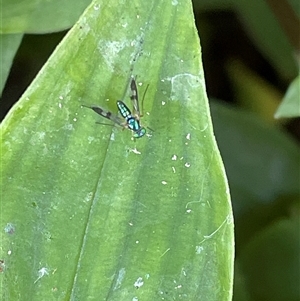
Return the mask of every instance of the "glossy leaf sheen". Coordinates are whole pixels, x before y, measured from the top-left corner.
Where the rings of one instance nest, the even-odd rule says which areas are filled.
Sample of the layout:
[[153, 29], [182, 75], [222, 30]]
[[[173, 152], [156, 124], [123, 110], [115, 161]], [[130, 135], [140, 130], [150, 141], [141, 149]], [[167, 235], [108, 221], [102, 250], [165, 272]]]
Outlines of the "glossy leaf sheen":
[[[132, 1], [117, 3], [104, 1], [91, 5], [59, 46], [17, 105], [13, 108], [2, 125], [2, 205], [1, 226], [4, 232], [1, 255], [7, 267], [1, 275], [5, 279], [4, 300], [17, 300], [20, 294], [25, 300], [231, 300], [233, 255], [233, 223], [227, 183], [222, 163], [213, 135], [206, 94], [198, 38], [193, 22], [191, 2], [185, 1], [145, 1], [142, 6]], [[116, 100], [121, 99], [131, 106], [127, 90], [130, 74], [136, 75], [140, 98], [149, 84], [144, 103], [144, 116], [141, 121], [143, 126], [149, 126], [148, 135], [134, 141], [129, 130], [94, 123], [107, 121], [91, 110], [80, 106], [95, 104], [117, 113]]]

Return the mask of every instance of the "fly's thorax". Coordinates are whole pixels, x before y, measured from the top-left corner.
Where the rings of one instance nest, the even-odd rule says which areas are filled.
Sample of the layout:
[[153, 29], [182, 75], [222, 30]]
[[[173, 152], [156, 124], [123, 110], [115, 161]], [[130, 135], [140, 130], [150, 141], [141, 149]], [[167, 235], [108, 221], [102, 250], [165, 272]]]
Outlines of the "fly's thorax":
[[139, 138], [145, 135], [146, 131], [146, 129], [142, 127], [141, 126], [138, 120], [133, 117], [129, 117], [131, 118], [127, 119], [127, 127], [131, 130], [133, 131], [133, 137], [135, 138]]
[[129, 129], [135, 132], [139, 130], [141, 127], [138, 120], [137, 120], [133, 117], [131, 115], [131, 117], [127, 119], [127, 124]]

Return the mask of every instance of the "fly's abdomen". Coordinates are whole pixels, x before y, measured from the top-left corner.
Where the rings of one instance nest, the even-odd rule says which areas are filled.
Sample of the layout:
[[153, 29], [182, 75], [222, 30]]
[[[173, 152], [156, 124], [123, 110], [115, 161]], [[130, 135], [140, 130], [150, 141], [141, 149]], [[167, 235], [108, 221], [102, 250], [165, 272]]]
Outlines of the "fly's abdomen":
[[122, 117], [126, 119], [127, 122], [128, 120], [128, 119], [132, 118], [131, 113], [131, 112], [127, 106], [121, 101], [117, 101], [117, 105], [120, 113], [121, 113]]
[[128, 128], [134, 132], [134, 136], [135, 138], [139, 138], [145, 135], [146, 131], [144, 128], [142, 128], [140, 124], [138, 119], [134, 118], [131, 114], [131, 112], [127, 106], [121, 101], [117, 101], [117, 105], [120, 113], [121, 113], [122, 117], [125, 118], [127, 126], [127, 128]]

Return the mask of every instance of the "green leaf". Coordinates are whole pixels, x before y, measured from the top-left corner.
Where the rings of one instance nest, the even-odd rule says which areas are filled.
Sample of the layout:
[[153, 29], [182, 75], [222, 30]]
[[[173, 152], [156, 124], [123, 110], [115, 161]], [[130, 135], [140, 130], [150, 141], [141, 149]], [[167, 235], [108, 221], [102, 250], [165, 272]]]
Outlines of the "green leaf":
[[[235, 219], [235, 243], [237, 256], [235, 264], [234, 291], [233, 295], [234, 299], [239, 301], [264, 300], [299, 300], [299, 294], [299, 195], [300, 191], [299, 156], [299, 147], [289, 135], [275, 127], [268, 124], [253, 114], [230, 106], [226, 106], [216, 102], [211, 102], [211, 109], [215, 133], [226, 170], [230, 186]], [[293, 216], [289, 220], [285, 217], [289, 215]]]
[[[226, 176], [213, 134], [204, 81], [198, 37], [193, 20], [191, 3], [174, 1], [146, 2], [141, 6], [131, 0], [120, 3], [102, 1], [91, 5], [57, 48], [38, 76], [3, 122], [1, 138], [2, 162], [1, 170], [2, 200], [1, 228], [5, 231], [0, 255], [6, 267], [1, 275], [5, 280], [4, 300], [15, 300], [20, 296], [29, 300], [87, 300], [230, 300], [232, 293], [233, 255], [233, 223]], [[137, 77], [140, 100], [149, 84], [143, 106], [142, 126], [149, 126], [148, 135], [134, 141], [128, 129], [94, 124], [108, 121], [82, 105], [94, 104], [116, 113], [116, 100], [121, 99], [131, 107], [127, 89], [131, 74]]]
[[[238, 19], [244, 24], [244, 28], [247, 33], [266, 60], [268, 60], [272, 67], [277, 69], [279, 74], [285, 78], [293, 78], [297, 73], [297, 66], [294, 54], [295, 50], [291, 44], [290, 41], [291, 32], [297, 32], [298, 27], [293, 26], [296, 19], [300, 17], [298, 0], [288, 0], [281, 4], [281, 7], [285, 7], [286, 9], [282, 11], [283, 18], [288, 19], [289, 31], [283, 29], [283, 27], [278, 17], [274, 15], [274, 11], [272, 9], [272, 5], [276, 7], [276, 3], [257, 0], [248, 1], [244, 0], [237, 1], [231, 0], [194, 0], [193, 3], [196, 13], [202, 13], [210, 10], [213, 12], [222, 10], [227, 12], [233, 10], [238, 15]], [[205, 33], [206, 26], [202, 28]], [[295, 16], [290, 15], [292, 11]], [[226, 23], [224, 26], [228, 26]]]
[[19, 34], [14, 34], [16, 35], [0, 35], [0, 64], [1, 68], [0, 83], [0, 94], [1, 96], [6, 81], [13, 61], [15, 55], [21, 42], [23, 35]]
[[73, 25], [83, 11], [91, 1], [89, 0], [79, 0], [75, 1], [69, 0], [64, 0], [63, 5], [61, 0], [44, 1], [46, 0], [25, 0], [21, 1], [7, 0], [1, 0], [1, 16], [0, 33], [42, 33], [58, 31], [68, 28]]
[[242, 107], [252, 112], [254, 112], [264, 120], [272, 124], [278, 120], [274, 120], [274, 113], [277, 107], [281, 100], [282, 96], [278, 89], [265, 80], [256, 73], [254, 72], [239, 60], [230, 60], [230, 62], [226, 64], [226, 69], [232, 88], [236, 100], [240, 105]]
[[[243, 0], [241, 1], [235, 1], [235, 8], [244, 24], [247, 31], [254, 41], [258, 49], [263, 53], [265, 58], [269, 61], [272, 66], [274, 66], [283, 77], [288, 78], [294, 77], [297, 72], [297, 64], [295, 64], [295, 60], [293, 55], [294, 51], [293, 47], [290, 42], [286, 33], [283, 29], [278, 19], [274, 16], [274, 12], [270, 9], [269, 2], [257, 0], [249, 1]], [[297, 0], [289, 0], [284, 5], [294, 7], [294, 11], [295, 15], [298, 12], [295, 8], [299, 6]]]
[[299, 179], [299, 147], [292, 138], [277, 128], [271, 126], [253, 114], [230, 106], [226, 106], [213, 102], [211, 106], [212, 113], [216, 136], [225, 165], [231, 189], [232, 200], [236, 201], [236, 217], [247, 209], [255, 204], [266, 204], [271, 202], [283, 195], [300, 194]]
[[278, 108], [276, 113], [275, 114], [275, 118], [279, 118], [286, 117], [290, 118], [293, 117], [299, 117], [300, 115], [300, 104], [299, 100], [300, 90], [300, 75], [298, 75], [292, 82], [289, 87], [284, 97], [282, 102]]
[[230, 106], [221, 105], [216, 102], [211, 102], [211, 109], [216, 137], [225, 166], [230, 186], [235, 219], [235, 233], [236, 237], [235, 241], [237, 248], [246, 242], [259, 231], [266, 227], [270, 223], [279, 216], [285, 216], [290, 210], [291, 202], [294, 202], [294, 198], [299, 198], [300, 190], [299, 184], [300, 180], [299, 167], [299, 147], [291, 137], [284, 132], [275, 127], [271, 126], [253, 114]]
[[295, 218], [290, 220], [286, 219], [280, 220], [268, 227], [247, 244], [242, 251], [239, 258], [239, 263], [244, 274], [245, 283], [247, 284], [247, 288], [254, 300], [272, 300], [276, 301], [293, 300], [299, 300], [300, 296], [299, 283], [299, 248], [300, 244], [299, 233], [299, 215]]

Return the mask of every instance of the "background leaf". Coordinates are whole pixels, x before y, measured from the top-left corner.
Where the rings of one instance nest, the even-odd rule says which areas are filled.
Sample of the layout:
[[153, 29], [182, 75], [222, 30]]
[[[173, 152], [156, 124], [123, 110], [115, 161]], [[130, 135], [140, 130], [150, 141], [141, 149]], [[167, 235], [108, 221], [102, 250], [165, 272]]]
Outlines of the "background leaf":
[[[258, 116], [260, 115], [263, 119], [269, 123], [273, 123], [277, 121], [274, 118], [274, 114], [282, 98], [282, 94], [272, 85], [265, 81], [250, 69], [239, 61], [230, 61], [227, 65], [228, 73], [228, 77], [235, 95], [236, 95], [238, 101], [240, 101], [243, 108], [247, 108], [249, 111], [256, 112]], [[262, 107], [262, 101], [264, 104]]]
[[2, 93], [2, 91], [8, 76], [15, 54], [21, 42], [23, 35], [19, 34], [14, 34], [16, 35], [0, 35], [0, 64], [1, 68], [0, 83], [0, 96]]
[[[233, 228], [229, 194], [224, 170], [213, 135], [206, 94], [198, 39], [192, 19], [191, 3], [174, 1], [146, 2], [141, 7], [129, 0], [122, 4], [98, 2], [91, 5], [57, 48], [38, 76], [3, 122], [1, 138], [3, 163], [1, 167], [2, 203], [1, 227], [4, 231], [1, 255], [6, 268], [3, 274], [5, 283], [4, 300], [13, 300], [20, 296], [32, 300], [52, 299], [67, 299], [148, 300], [185, 298], [191, 300], [230, 300], [232, 291]], [[128, 83], [131, 74], [136, 75], [141, 96], [149, 84], [145, 99], [143, 125], [153, 128], [146, 137], [132, 142], [130, 131], [93, 124], [104, 119], [86, 108], [81, 108], [81, 104], [96, 104], [116, 113], [116, 99], [122, 99], [129, 104]]]
[[220, 150], [226, 169], [230, 185], [235, 221], [235, 234], [236, 256], [235, 267], [234, 300], [242, 301], [259, 300], [298, 300], [300, 296], [299, 284], [299, 209], [300, 201], [299, 147], [291, 137], [277, 128], [271, 126], [253, 114], [227, 105], [225, 106], [217, 102], [212, 102], [211, 109], [215, 132]]
[[[299, 247], [300, 243], [299, 236], [299, 218], [289, 220], [287, 219], [280, 220], [266, 228], [250, 241], [242, 250], [239, 262], [244, 272], [245, 280], [251, 289], [251, 293], [253, 300], [272, 300], [276, 301], [291, 300], [298, 300], [300, 295], [299, 282], [300, 273], [299, 266]], [[262, 267], [259, 269], [255, 268], [258, 266]], [[260, 285], [263, 280], [264, 285]]]
[[[267, 61], [276, 69], [278, 73], [286, 79], [293, 77], [297, 74], [298, 69], [294, 55], [297, 51], [291, 44], [289, 37], [289, 32], [284, 31], [280, 22], [274, 13], [274, 6], [283, 8], [282, 15], [285, 20], [294, 26], [291, 17], [300, 17], [299, 4], [297, 0], [288, 0], [283, 2], [279, 5], [274, 1], [262, 1], [256, 0], [252, 1], [212, 0], [193, 0], [194, 6], [198, 12], [210, 12], [211, 16], [223, 10], [229, 12], [234, 11], [237, 16], [238, 21], [242, 23], [244, 29], [247, 33], [247, 39], [251, 39], [254, 45], [249, 49], [244, 49], [246, 41], [243, 41], [241, 36], [234, 36], [234, 39], [238, 39], [241, 49], [234, 47], [234, 56], [238, 55], [238, 59], [241, 54], [236, 50], [247, 50], [246, 54], [254, 56], [255, 51], [254, 47], [257, 48]], [[222, 26], [226, 28], [223, 33], [219, 30], [213, 38], [215, 40], [225, 38], [224, 34], [229, 34], [226, 31], [231, 29], [232, 23], [223, 23]], [[205, 34], [207, 27], [202, 24], [201, 28], [201, 35]], [[294, 34], [298, 29], [296, 22], [296, 26], [288, 28], [293, 31]], [[220, 57], [224, 56], [225, 48], [220, 55]], [[240, 24], [235, 24], [236, 28]], [[293, 12], [293, 16], [289, 14]], [[215, 41], [217, 45], [219, 41]]]
[[[297, 66], [293, 54], [295, 50], [291, 44], [286, 33], [278, 21], [274, 16], [274, 12], [270, 8], [270, 2], [255, 0], [250, 2], [245, 0], [236, 2], [236, 8], [242, 20], [249, 35], [255, 42], [256, 46], [260, 49], [264, 56], [278, 71], [284, 78], [294, 77], [297, 72]], [[285, 9], [287, 5], [291, 10], [294, 6], [294, 13], [299, 16], [299, 11], [297, 11], [295, 7], [299, 7], [295, 0], [285, 1]], [[294, 30], [298, 30], [295, 27]]]
[[221, 151], [223, 160], [226, 164], [227, 172], [231, 185], [231, 192], [235, 206], [235, 216], [240, 219], [250, 209], [258, 205], [268, 204], [283, 195], [291, 195], [300, 193], [299, 180], [299, 147], [290, 137], [277, 129], [267, 124], [253, 114], [245, 111], [216, 103], [212, 103], [211, 107], [216, 135]]
[[21, 1], [1, 0], [1, 19], [0, 32], [3, 33], [40, 33], [51, 32], [66, 29], [73, 25], [83, 11], [91, 1], [89, 0], [81, 0], [77, 1], [67, 0], [62, 1], [56, 0], [52, 1], [38, 0], [25, 0]]
[[299, 101], [300, 89], [300, 75], [298, 75], [292, 82], [289, 87], [284, 97], [282, 102], [278, 108], [275, 115], [275, 118], [288, 117], [300, 117], [300, 105]]

